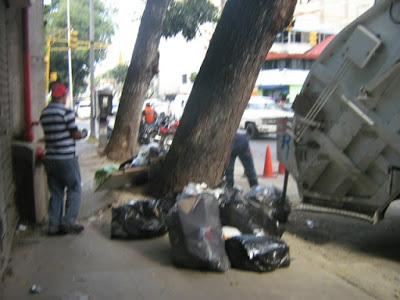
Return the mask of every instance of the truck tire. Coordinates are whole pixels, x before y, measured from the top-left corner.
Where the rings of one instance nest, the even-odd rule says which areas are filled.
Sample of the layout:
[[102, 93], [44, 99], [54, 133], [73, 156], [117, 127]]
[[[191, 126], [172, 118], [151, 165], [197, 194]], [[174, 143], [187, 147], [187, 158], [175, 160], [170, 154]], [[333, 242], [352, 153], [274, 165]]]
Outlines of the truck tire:
[[255, 139], [258, 135], [258, 131], [254, 123], [247, 123], [245, 127], [246, 133], [248, 135], [249, 139]]

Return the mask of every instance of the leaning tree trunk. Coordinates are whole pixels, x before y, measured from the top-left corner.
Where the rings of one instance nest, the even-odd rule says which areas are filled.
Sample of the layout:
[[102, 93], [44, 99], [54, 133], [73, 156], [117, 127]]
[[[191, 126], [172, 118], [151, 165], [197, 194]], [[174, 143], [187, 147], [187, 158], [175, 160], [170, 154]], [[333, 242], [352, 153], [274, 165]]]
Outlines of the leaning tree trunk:
[[156, 195], [169, 195], [179, 192], [188, 182], [205, 182], [212, 187], [220, 182], [230, 154], [230, 147], [244, 111], [252, 92], [258, 75], [267, 53], [272, 45], [277, 33], [283, 30], [288, 24], [291, 19], [297, 0], [231, 0], [227, 3], [213, 36], [207, 53], [195, 82], [171, 148], [164, 161], [159, 163], [151, 172], [151, 181], [152, 193]]
[[159, 56], [158, 51], [162, 30], [162, 25], [170, 0], [148, 0], [143, 14], [137, 38], [126, 78], [124, 84], [120, 100], [119, 108], [117, 114], [114, 128], [109, 142], [106, 147], [105, 152], [108, 158], [115, 160], [124, 160], [132, 157], [138, 146], [137, 139], [142, 110], [144, 99], [152, 79], [158, 71], [158, 66]]

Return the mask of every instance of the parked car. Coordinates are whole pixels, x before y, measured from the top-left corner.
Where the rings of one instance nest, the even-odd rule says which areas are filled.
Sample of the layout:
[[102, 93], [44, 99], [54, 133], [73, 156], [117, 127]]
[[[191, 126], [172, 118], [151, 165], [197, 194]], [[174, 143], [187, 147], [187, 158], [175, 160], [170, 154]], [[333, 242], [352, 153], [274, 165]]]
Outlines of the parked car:
[[276, 133], [277, 129], [277, 119], [284, 118], [293, 118], [293, 112], [287, 111], [282, 110], [275, 102], [272, 98], [268, 97], [258, 96], [253, 96], [250, 100], [245, 110], [240, 123], [240, 128], [245, 129], [247, 134], [248, 134], [249, 138], [256, 138], [260, 134], [269, 134]]
[[91, 107], [91, 103], [90, 100], [82, 100], [84, 101], [80, 101], [77, 106], [76, 113], [77, 117], [80, 118], [84, 119], [86, 118], [90, 118]]

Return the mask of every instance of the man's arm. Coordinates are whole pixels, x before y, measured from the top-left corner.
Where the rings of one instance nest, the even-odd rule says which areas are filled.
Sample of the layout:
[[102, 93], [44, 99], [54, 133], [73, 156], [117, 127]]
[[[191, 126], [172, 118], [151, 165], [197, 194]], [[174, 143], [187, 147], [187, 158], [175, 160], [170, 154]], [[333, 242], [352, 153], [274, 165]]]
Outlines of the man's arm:
[[67, 128], [70, 132], [72, 138], [76, 140], [82, 139], [86, 137], [87, 136], [87, 132], [83, 131], [79, 131], [77, 126], [75, 123], [75, 115], [73, 111], [72, 110], [68, 110], [64, 118], [65, 122], [66, 122]]
[[71, 131], [70, 130], [72, 138], [76, 140], [79, 140], [85, 138], [87, 136], [87, 132], [83, 131], [78, 131], [80, 130], [76, 129]]

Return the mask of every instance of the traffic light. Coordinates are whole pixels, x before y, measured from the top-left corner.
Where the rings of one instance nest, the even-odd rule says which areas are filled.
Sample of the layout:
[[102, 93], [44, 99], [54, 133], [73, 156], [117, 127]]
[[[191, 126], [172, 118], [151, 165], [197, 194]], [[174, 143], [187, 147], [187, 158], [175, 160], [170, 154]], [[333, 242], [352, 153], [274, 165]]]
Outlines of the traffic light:
[[317, 45], [318, 41], [318, 36], [317, 32], [310, 32], [309, 39], [309, 43], [313, 46]]
[[72, 30], [70, 32], [70, 41], [69, 46], [71, 49], [75, 49], [77, 47], [78, 39], [78, 31]]
[[56, 72], [50, 72], [49, 79], [50, 82], [54, 82], [57, 81], [58, 77], [58, 73]]

